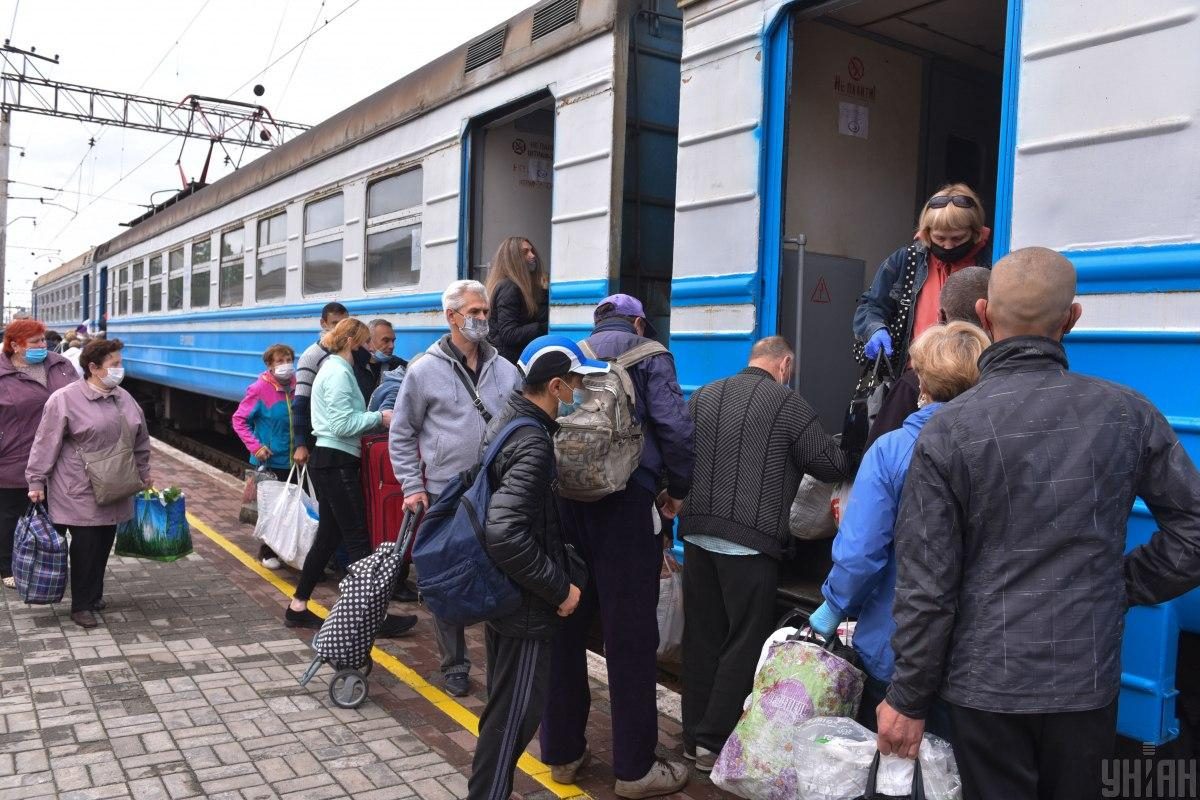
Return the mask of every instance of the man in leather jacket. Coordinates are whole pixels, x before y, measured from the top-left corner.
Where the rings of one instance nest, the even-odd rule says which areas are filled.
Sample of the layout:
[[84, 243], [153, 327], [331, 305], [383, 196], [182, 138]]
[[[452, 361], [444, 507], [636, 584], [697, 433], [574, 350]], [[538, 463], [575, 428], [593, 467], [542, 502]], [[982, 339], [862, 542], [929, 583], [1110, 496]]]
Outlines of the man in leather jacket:
[[515, 418], [525, 418], [529, 424], [515, 429], [503, 446], [486, 476], [494, 488], [485, 519], [483, 538], [489, 557], [521, 589], [522, 603], [515, 612], [487, 623], [485, 634], [487, 654], [488, 701], [480, 717], [480, 731], [467, 792], [470, 800], [509, 798], [516, 762], [539, 726], [549, 689], [550, 641], [558, 629], [559, 620], [572, 614], [579, 602], [586, 568], [572, 568], [572, 559], [561, 535], [553, 483], [556, 470], [552, 436], [558, 428], [555, 418], [576, 406], [584, 374], [608, 372], [607, 363], [586, 359], [576, 343], [564, 336], [541, 336], [527, 346], [517, 363], [525, 378], [522, 390], [511, 395], [505, 409], [490, 424], [484, 446]]

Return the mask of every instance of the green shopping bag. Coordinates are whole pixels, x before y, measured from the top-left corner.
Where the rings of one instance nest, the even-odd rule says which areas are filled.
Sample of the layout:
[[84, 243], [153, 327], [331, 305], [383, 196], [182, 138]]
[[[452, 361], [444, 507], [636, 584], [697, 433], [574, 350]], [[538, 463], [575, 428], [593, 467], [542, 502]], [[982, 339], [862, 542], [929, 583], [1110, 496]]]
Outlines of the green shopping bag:
[[127, 556], [169, 562], [182, 558], [193, 552], [189, 525], [187, 521], [185, 501], [181, 491], [176, 486], [161, 492], [151, 489], [134, 496], [134, 515], [132, 519], [117, 525], [115, 553], [119, 556]]

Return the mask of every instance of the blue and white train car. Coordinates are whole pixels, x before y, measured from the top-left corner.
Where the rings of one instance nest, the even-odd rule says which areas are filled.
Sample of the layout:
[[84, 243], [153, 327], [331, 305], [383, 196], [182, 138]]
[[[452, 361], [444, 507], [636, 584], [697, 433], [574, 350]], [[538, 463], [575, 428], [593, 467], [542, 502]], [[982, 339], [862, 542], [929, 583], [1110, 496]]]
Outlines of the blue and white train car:
[[[670, 342], [688, 384], [697, 385], [729, 373], [759, 336], [780, 332], [798, 339], [800, 383], [806, 394], [846, 398], [845, 375], [827, 353], [845, 354], [854, 299], [884, 256], [911, 238], [917, 213], [932, 190], [948, 180], [964, 180], [978, 188], [992, 214], [996, 258], [1019, 246], [1045, 245], [1066, 253], [1078, 267], [1082, 321], [1067, 343], [1073, 369], [1130, 384], [1150, 397], [1169, 418], [1194, 460], [1200, 461], [1200, 182], [1200, 4], [1197, 0], [1071, 1], [926, 0], [681, 0], [684, 22]], [[1200, 593], [1128, 614], [1119, 726], [1124, 736], [1159, 744], [1176, 735], [1175, 668], [1180, 629], [1200, 633]], [[1146, 540], [1154, 523], [1139, 502], [1131, 525], [1130, 546]]]
[[439, 297], [446, 284], [460, 277], [482, 277], [494, 250], [504, 236], [525, 235], [539, 249], [551, 272], [551, 322], [560, 329], [584, 331], [595, 303], [616, 287], [647, 298], [651, 313], [667, 325], [674, 195], [675, 124], [679, 82], [680, 12], [670, 0], [547, 0], [349, 108], [249, 165], [150, 216], [94, 251], [99, 319], [106, 318], [108, 336], [123, 339], [129, 377], [164, 387], [162, 412], [184, 426], [216, 419], [211, 402], [198, 414], [197, 398], [236, 400], [261, 369], [260, 353], [279, 340], [301, 349], [316, 339], [320, 306], [337, 299], [359, 318], [385, 317], [397, 324], [397, 353], [417, 353], [444, 330]]

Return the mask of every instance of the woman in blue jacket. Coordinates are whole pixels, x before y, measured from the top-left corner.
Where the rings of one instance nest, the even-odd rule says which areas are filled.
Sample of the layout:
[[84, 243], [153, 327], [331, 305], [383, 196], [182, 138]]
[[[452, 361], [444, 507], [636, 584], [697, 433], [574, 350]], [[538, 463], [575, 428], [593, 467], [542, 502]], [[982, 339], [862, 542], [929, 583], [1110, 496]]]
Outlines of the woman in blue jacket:
[[[810, 617], [812, 629], [825, 636], [832, 635], [840, 621], [850, 615], [858, 618], [852, 642], [868, 675], [860, 708], [860, 722], [875, 730], [875, 707], [883, 701], [895, 665], [890, 640], [896, 626], [891, 612], [897, 576], [893, 533], [907, 472], [918, 436], [925, 423], [945, 403], [973, 386], [979, 379], [977, 361], [990, 342], [980, 327], [959, 321], [929, 328], [908, 351], [920, 385], [919, 409], [907, 418], [902, 428], [880, 437], [865, 453], [833, 546], [833, 567], [821, 590], [825, 601]], [[944, 710], [936, 706], [927, 723], [927, 730], [945, 738], [949, 732]]]

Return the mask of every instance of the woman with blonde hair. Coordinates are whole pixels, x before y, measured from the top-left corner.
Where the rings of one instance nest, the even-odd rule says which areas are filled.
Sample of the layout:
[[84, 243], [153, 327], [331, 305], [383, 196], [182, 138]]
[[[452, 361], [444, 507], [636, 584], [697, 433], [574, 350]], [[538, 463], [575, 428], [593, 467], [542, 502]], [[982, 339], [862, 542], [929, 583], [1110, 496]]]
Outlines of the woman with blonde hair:
[[[368, 327], [356, 318], [346, 318], [321, 336], [320, 345], [331, 354], [323, 362], [313, 383], [311, 398], [312, 429], [315, 443], [308, 460], [319, 509], [319, 523], [315, 539], [306, 557], [293, 598], [285, 613], [285, 626], [319, 628], [323, 620], [308, 609], [308, 601], [330, 558], [344, 540], [352, 564], [371, 553], [360, 473], [361, 437], [368, 432], [391, 424], [392, 411], [368, 411], [354, 373], [354, 352], [365, 344], [371, 335]], [[398, 617], [388, 615], [379, 636], [394, 636], [409, 630], [416, 622], [416, 617]]]
[[492, 261], [486, 285], [491, 304], [489, 316], [490, 340], [502, 357], [515, 365], [525, 347], [534, 339], [547, 333], [549, 308], [548, 295], [549, 280], [532, 242], [522, 237], [508, 237], [500, 245]]
[[898, 249], [881, 264], [870, 288], [861, 297], [853, 321], [853, 330], [867, 360], [874, 361], [881, 352], [893, 361], [894, 371], [898, 373], [904, 366], [909, 345], [929, 327], [937, 324], [940, 292], [949, 276], [968, 266], [991, 267], [991, 230], [985, 226], [984, 210], [977, 194], [967, 184], [955, 183], [943, 187], [929, 199], [922, 210], [913, 242]]
[[[849, 616], [858, 617], [852, 645], [861, 657], [867, 677], [860, 709], [860, 722], [875, 729], [875, 707], [883, 700], [895, 665], [890, 639], [896, 627], [892, 614], [896, 572], [893, 529], [898, 515], [901, 494], [918, 435], [925, 424], [942, 406], [975, 385], [979, 378], [978, 358], [990, 343], [984, 331], [968, 322], [956, 321], [931, 327], [919, 337], [908, 351], [920, 385], [919, 409], [907, 418], [902, 428], [883, 435], [865, 453], [833, 544], [833, 567], [821, 590], [826, 601], [810, 616], [811, 628], [826, 637], [833, 634], [841, 620]], [[944, 738], [950, 733], [945, 708], [936, 704], [928, 719], [927, 729]]]

